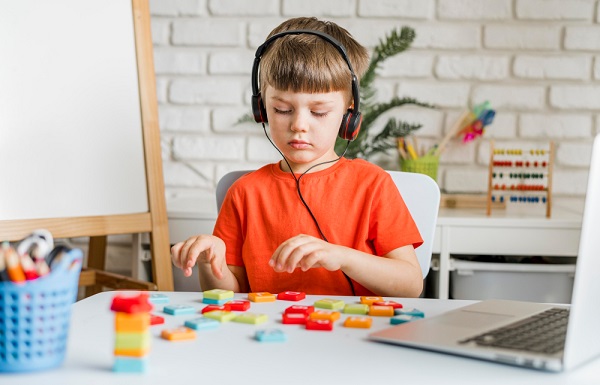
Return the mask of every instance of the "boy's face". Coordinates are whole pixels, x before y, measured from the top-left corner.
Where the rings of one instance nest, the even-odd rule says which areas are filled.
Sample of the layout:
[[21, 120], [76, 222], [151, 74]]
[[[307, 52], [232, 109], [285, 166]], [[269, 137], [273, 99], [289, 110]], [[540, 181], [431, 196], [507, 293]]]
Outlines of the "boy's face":
[[[333, 160], [337, 158], [334, 147], [343, 116], [348, 108], [345, 101], [345, 94], [341, 91], [325, 93], [300, 93], [279, 90], [272, 87], [266, 87], [264, 99], [272, 139], [281, 152], [285, 155], [294, 172], [304, 172], [310, 167], [321, 162]], [[326, 168], [332, 164], [328, 164], [313, 171]], [[282, 167], [287, 166], [282, 162]]]

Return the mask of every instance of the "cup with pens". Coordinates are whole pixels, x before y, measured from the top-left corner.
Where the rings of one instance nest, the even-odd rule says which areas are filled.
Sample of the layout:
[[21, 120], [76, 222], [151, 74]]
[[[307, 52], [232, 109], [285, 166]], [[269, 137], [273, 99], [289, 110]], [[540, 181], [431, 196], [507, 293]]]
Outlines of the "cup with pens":
[[400, 162], [401, 170], [406, 172], [421, 173], [430, 176], [433, 180], [437, 180], [438, 167], [439, 163], [439, 156], [434, 153], [433, 149], [427, 152], [426, 152], [419, 148], [416, 137], [413, 137], [406, 138], [398, 138], [398, 150], [400, 157]]
[[37, 230], [16, 245], [6, 242], [0, 243], [0, 372], [27, 372], [53, 368], [59, 366], [65, 358], [71, 308], [76, 299], [83, 255], [80, 249], [71, 249], [65, 246], [54, 246], [52, 235], [46, 230]]

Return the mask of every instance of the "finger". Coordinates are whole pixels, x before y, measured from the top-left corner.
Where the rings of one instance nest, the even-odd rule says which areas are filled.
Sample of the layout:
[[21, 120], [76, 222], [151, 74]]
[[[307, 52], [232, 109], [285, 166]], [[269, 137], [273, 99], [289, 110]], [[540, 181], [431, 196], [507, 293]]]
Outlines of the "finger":
[[280, 262], [285, 259], [282, 254], [284, 250], [289, 242], [289, 240], [287, 240], [279, 245], [273, 254], [271, 258], [268, 263], [276, 272], [281, 272], [283, 268], [283, 264]]
[[298, 242], [294, 237], [282, 243], [278, 248], [277, 248], [272, 257], [269, 263], [273, 268], [277, 272], [282, 272], [286, 271], [286, 267], [288, 256], [292, 253]]
[[285, 241], [277, 248], [268, 264], [277, 272], [285, 272], [283, 271], [293, 272], [297, 263], [298, 258], [301, 258], [301, 256], [290, 262], [288, 262], [289, 257], [295, 250], [308, 242], [312, 242], [315, 238], [305, 235], [298, 235]]
[[305, 272], [311, 268], [315, 268], [322, 267], [321, 262], [320, 264], [321, 259], [320, 255], [318, 252], [314, 252], [304, 257], [299, 264], [300, 269]]
[[201, 236], [193, 237], [184, 242], [180, 254], [179, 260], [184, 273], [184, 276], [188, 277], [192, 275], [193, 270], [192, 270], [194, 266], [205, 250], [211, 247], [210, 237]]
[[180, 260], [180, 254], [182, 246], [183, 246], [183, 242], [178, 242], [180, 243], [177, 243], [171, 247], [171, 258], [174, 265], [179, 268], [183, 268]]
[[182, 243], [179, 254], [179, 262], [181, 266], [182, 269], [186, 269], [188, 266], [187, 267], [187, 262], [189, 251], [191, 246], [195, 241], [197, 237], [191, 237]]
[[320, 246], [318, 243], [309, 241], [308, 243], [303, 243], [296, 246], [290, 253], [287, 257], [285, 263], [284, 270], [291, 274], [299, 265], [303, 260], [305, 258], [318, 250]]

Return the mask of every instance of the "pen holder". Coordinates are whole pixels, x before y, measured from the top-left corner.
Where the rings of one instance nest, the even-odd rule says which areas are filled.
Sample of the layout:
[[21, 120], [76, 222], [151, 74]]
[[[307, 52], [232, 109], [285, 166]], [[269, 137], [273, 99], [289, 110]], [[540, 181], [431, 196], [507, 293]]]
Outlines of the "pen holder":
[[406, 172], [421, 173], [430, 176], [433, 180], [437, 181], [437, 176], [439, 161], [439, 157], [432, 155], [426, 155], [415, 159], [401, 159], [400, 162], [401, 170]]
[[22, 283], [0, 282], [0, 372], [26, 372], [47, 369], [59, 366], [65, 358], [71, 310], [71, 305], [76, 301], [79, 275], [81, 270], [82, 250], [74, 249], [68, 252], [46, 276]]

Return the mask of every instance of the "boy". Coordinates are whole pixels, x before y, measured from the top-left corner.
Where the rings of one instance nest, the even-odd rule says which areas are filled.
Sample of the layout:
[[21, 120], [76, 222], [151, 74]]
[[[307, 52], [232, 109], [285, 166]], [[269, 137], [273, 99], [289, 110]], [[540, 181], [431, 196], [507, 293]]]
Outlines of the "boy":
[[[267, 136], [283, 157], [283, 161], [265, 166], [238, 179], [230, 188], [224, 200], [212, 235], [195, 236], [172, 247], [172, 260], [188, 277], [197, 263], [202, 289], [220, 288], [241, 292], [261, 292], [302, 291], [309, 294], [350, 295], [375, 295], [397, 297], [415, 297], [422, 292], [422, 274], [414, 251], [423, 241], [395, 185], [386, 171], [363, 160], [347, 160], [333, 151], [337, 135], [350, 140], [342, 131], [359, 122], [346, 121], [360, 116], [354, 105], [359, 105], [356, 73], [362, 75], [368, 67], [367, 50], [357, 43], [346, 30], [333, 23], [310, 18], [297, 18], [286, 21], [272, 31], [265, 44], [259, 48], [253, 71], [254, 109], [256, 121], [268, 121], [271, 138]], [[255, 83], [260, 61], [260, 89]]]

